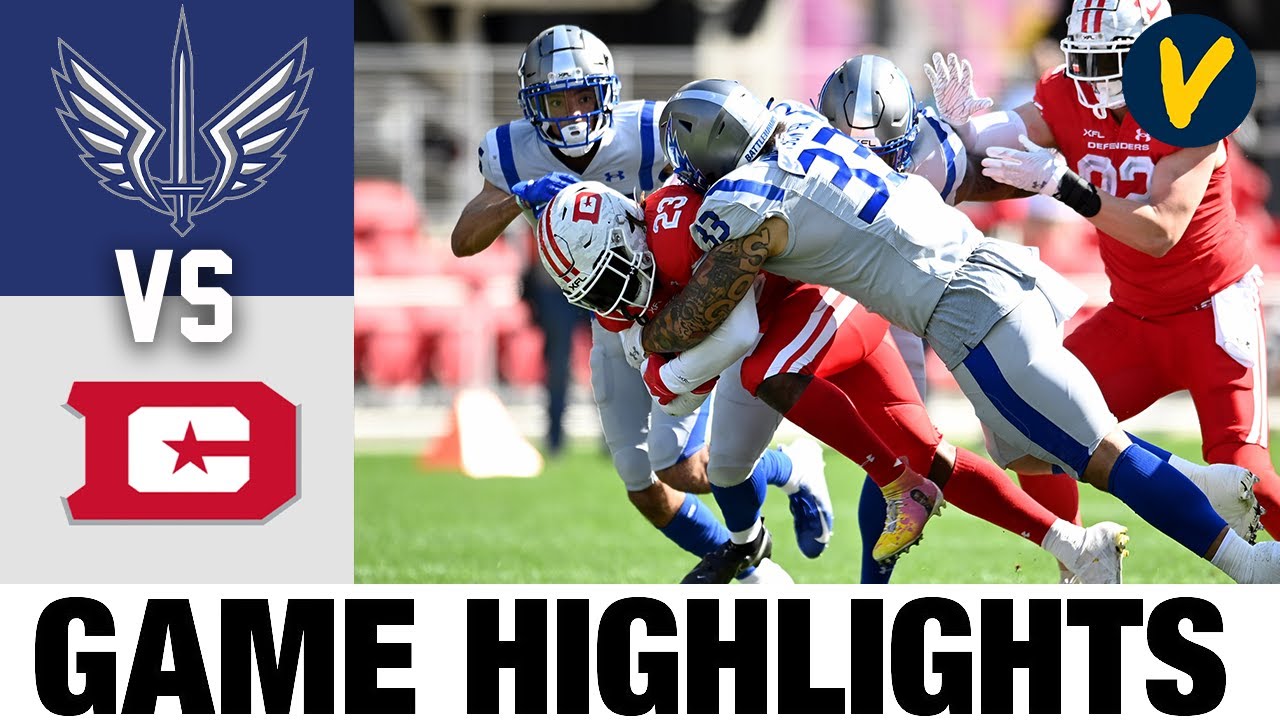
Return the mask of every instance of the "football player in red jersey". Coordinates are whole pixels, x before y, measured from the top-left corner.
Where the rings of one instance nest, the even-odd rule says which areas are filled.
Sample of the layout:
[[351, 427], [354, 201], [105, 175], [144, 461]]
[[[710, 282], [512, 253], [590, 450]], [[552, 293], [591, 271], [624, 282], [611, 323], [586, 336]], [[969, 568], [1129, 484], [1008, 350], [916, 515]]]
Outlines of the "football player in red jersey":
[[[1124, 59], [1136, 36], [1171, 13], [1166, 0], [1075, 0], [1068, 18], [1068, 35], [1062, 42], [1067, 64], [1044, 75], [1036, 86], [1034, 100], [1011, 111], [975, 115], [992, 103], [974, 92], [967, 62], [936, 54], [927, 70], [942, 115], [960, 134], [970, 152], [986, 155], [982, 173], [1007, 185], [1055, 197], [1091, 221], [1098, 229], [1101, 255], [1111, 284], [1112, 302], [1076, 329], [1064, 344], [1092, 371], [1113, 413], [1123, 421], [1161, 398], [1181, 389], [1189, 391], [1198, 411], [1208, 469], [1173, 457], [1170, 461], [1197, 483], [1234, 482], [1246, 496], [1251, 486], [1266, 515], [1261, 519], [1274, 537], [1280, 536], [1280, 483], [1268, 455], [1266, 357], [1259, 292], [1260, 273], [1249, 254], [1231, 202], [1231, 180], [1225, 164], [1232, 149], [1225, 140], [1210, 146], [1181, 148], [1164, 143], [1145, 133], [1125, 107], [1122, 80]], [[1077, 486], [1064, 476], [1024, 477], [1026, 488], [1065, 519], [1075, 517], [1078, 506]]]
[[[754, 460], [784, 416], [865, 468], [886, 495], [889, 509], [876, 556], [889, 561], [915, 543], [945, 484], [948, 499], [961, 508], [1041, 545], [1089, 582], [1118, 582], [1125, 539], [1122, 526], [1103, 522], [1085, 531], [1061, 520], [1016, 487], [997, 467], [968, 451], [946, 444], [930, 422], [910, 374], [887, 333], [888, 323], [838, 292], [764, 273], [754, 292], [756, 302], [740, 303], [723, 325], [700, 345], [672, 359], [650, 356], [643, 363], [649, 389], [662, 404], [701, 403], [718, 375], [708, 474], [731, 533], [754, 529], [747, 542], [729, 543], [714, 557], [710, 556], [690, 575], [729, 578], [767, 537], [758, 515], [763, 489], [751, 489], [742, 472], [725, 477], [717, 466], [739, 467]], [[691, 188], [672, 181], [645, 200], [641, 222], [638, 207], [623, 213], [594, 208], [624, 208], [630, 201], [596, 182], [568, 186], [553, 200], [538, 227], [538, 243], [549, 270], [570, 298], [604, 314], [602, 325], [625, 335], [639, 335], [636, 321], [650, 317], [687, 284], [703, 253], [690, 234], [702, 197]], [[645, 247], [631, 247], [637, 227]], [[918, 476], [912, 469], [919, 467], [938, 482]], [[638, 338], [624, 339], [624, 346], [639, 347]]]

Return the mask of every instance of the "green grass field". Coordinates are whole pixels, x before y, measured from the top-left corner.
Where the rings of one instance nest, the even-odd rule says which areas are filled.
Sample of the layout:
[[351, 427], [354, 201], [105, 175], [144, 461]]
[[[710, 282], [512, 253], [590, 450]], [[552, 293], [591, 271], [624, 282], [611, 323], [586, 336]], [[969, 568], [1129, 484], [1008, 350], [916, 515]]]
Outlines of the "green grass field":
[[[672, 545], [631, 507], [606, 455], [593, 449], [581, 448], [549, 464], [541, 479], [469, 479], [458, 474], [420, 471], [414, 455], [357, 455], [356, 459], [356, 583], [674, 583], [695, 564], [695, 558]], [[894, 583], [1049, 583], [1057, 580], [1057, 565], [1048, 554], [1024, 540], [951, 507], [930, 523], [922, 543], [899, 562]], [[800, 583], [857, 583], [859, 554], [855, 507], [863, 474], [852, 463], [828, 450], [827, 475], [838, 517], [832, 544], [819, 560], [808, 560], [797, 551], [785, 497], [772, 489], [764, 512], [775, 538], [774, 557]], [[1129, 526], [1131, 554], [1125, 564], [1125, 583], [1229, 583], [1224, 575], [1151, 528], [1116, 500], [1089, 487], [1080, 488], [1085, 523], [1112, 520]], [[1198, 440], [1152, 436], [1153, 441], [1187, 458], [1199, 458]]]

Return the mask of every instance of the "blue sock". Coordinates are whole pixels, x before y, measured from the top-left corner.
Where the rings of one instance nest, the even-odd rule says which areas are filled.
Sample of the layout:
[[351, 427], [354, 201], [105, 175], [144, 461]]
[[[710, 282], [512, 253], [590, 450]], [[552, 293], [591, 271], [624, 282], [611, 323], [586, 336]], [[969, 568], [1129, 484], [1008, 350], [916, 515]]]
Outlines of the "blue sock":
[[767, 485], [759, 475], [753, 472], [748, 478], [734, 486], [723, 487], [712, 484], [710, 489], [720, 508], [725, 521], [725, 525], [731, 532], [748, 530], [760, 516], [760, 510], [764, 502]]
[[1146, 521], [1199, 556], [1203, 556], [1227, 523], [1214, 511], [1206, 496], [1181, 473], [1138, 444], [1134, 444], [1125, 449], [1117, 459], [1109, 477], [1109, 492], [1127, 505]]
[[771, 486], [782, 487], [790, 480], [793, 469], [792, 461], [785, 453], [776, 449], [768, 449], [763, 453], [752, 472], [752, 478]]
[[686, 493], [684, 502], [673, 518], [661, 531], [669, 539], [681, 548], [700, 558], [719, 547], [729, 540], [728, 531], [711, 510], [692, 493]]
[[1158, 447], [1130, 433], [1126, 433], [1132, 442], [1138, 445], [1149, 452], [1154, 455], [1163, 462], [1168, 462], [1172, 456], [1171, 452]]
[[864, 482], [858, 505], [858, 520], [862, 546], [861, 555], [861, 584], [888, 584], [892, 573], [892, 566], [882, 566], [872, 558], [872, 550], [883, 529], [885, 519], [886, 505], [880, 488], [868, 477]]

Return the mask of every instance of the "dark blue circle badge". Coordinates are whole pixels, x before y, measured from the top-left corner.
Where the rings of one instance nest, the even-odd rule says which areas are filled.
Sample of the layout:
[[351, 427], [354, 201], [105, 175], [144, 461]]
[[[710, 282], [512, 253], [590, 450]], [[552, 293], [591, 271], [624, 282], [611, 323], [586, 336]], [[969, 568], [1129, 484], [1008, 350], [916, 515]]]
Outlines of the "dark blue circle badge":
[[1256, 70], [1252, 56], [1238, 34], [1220, 21], [1201, 15], [1176, 15], [1154, 23], [1139, 35], [1128, 53], [1123, 66], [1123, 90], [1126, 104], [1140, 127], [1160, 141], [1180, 147], [1196, 147], [1216, 143], [1238, 128], [1252, 106], [1256, 91]]

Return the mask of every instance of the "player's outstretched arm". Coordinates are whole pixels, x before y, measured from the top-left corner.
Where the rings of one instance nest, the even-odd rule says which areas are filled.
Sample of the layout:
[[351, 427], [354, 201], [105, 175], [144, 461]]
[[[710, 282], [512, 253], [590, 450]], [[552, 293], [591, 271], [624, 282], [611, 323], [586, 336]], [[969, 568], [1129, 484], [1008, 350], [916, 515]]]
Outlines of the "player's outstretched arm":
[[1089, 219], [1097, 228], [1126, 245], [1157, 258], [1166, 255], [1181, 238], [1203, 198], [1213, 171], [1218, 163], [1220, 143], [1208, 146], [1182, 149], [1159, 160], [1152, 175], [1149, 197], [1143, 201], [1120, 198], [1099, 190], [1100, 206], [1098, 213]]
[[700, 343], [724, 322], [734, 308], [749, 294], [755, 279], [768, 258], [781, 252], [786, 247], [787, 227], [784, 219], [773, 217], [764, 221], [754, 233], [740, 238], [728, 240], [709, 251], [694, 273], [688, 285], [678, 294], [645, 326], [642, 337], [644, 351], [650, 353], [680, 353]]
[[989, 202], [1008, 199], [1030, 197], [1036, 193], [1000, 183], [985, 175], [981, 171], [981, 157], [971, 154], [967, 163], [965, 175], [956, 191], [956, 204], [967, 201], [978, 202]]
[[482, 189], [464, 208], [451, 236], [451, 248], [456, 257], [475, 255], [489, 247], [503, 230], [521, 213], [522, 209], [515, 196], [486, 181]]

